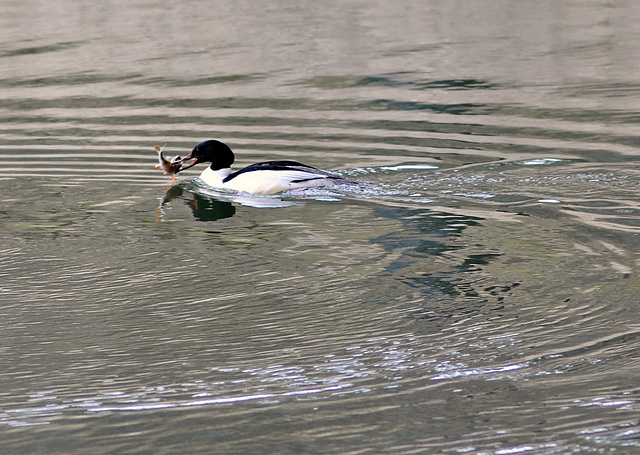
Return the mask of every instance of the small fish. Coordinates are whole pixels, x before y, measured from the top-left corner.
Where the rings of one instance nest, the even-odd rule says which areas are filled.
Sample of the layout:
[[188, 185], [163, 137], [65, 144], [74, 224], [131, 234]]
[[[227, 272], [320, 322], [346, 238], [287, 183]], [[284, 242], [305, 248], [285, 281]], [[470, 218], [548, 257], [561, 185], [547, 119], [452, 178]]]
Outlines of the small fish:
[[166, 144], [161, 147], [153, 146], [158, 154], [158, 164], [156, 168], [164, 171], [164, 174], [171, 173], [173, 178], [175, 179], [175, 175], [180, 169], [182, 165], [182, 161], [180, 156], [178, 155], [169, 160], [166, 159], [163, 154], [163, 151]]

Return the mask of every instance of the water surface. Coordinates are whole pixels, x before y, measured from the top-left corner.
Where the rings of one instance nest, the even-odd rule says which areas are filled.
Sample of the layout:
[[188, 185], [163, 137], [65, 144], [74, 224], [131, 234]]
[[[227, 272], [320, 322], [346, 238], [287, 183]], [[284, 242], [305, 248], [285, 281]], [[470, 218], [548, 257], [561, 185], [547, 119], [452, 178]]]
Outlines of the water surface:
[[[250, 2], [112, 2], [101, 5], [27, 0], [0, 5], [0, 217], [2, 229], [0, 252], [0, 432], [6, 453], [293, 453], [475, 453], [479, 454], [604, 452], [635, 453], [639, 446], [638, 356], [640, 324], [637, 310], [639, 209], [639, 5], [593, 1], [544, 2], [278, 2], [258, 7]], [[237, 166], [268, 159], [291, 159], [340, 172], [369, 185], [299, 191], [271, 198], [218, 194], [197, 183], [198, 167], [181, 174], [176, 183], [155, 169], [155, 144], [183, 157], [197, 142], [210, 138], [222, 139], [237, 152]]]

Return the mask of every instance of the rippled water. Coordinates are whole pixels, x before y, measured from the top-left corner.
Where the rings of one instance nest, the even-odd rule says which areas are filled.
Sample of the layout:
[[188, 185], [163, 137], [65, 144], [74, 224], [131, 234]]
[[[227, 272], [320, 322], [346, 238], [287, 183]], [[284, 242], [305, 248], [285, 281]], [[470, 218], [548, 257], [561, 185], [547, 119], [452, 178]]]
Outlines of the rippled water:
[[[102, 4], [27, 0], [0, 4], [0, 219], [0, 438], [7, 453], [173, 454], [178, 453], [475, 453], [480, 454], [605, 452], [636, 453], [640, 446], [638, 273], [640, 112], [640, 6], [632, 2], [576, 1], [282, 2], [108, 2]], [[237, 166], [268, 159], [294, 159], [370, 183], [361, 187], [305, 190], [273, 197], [232, 196], [213, 192], [197, 182], [198, 167], [181, 175], [176, 184], [157, 170], [154, 146], [166, 143], [168, 154], [183, 154], [208, 137], [224, 140], [237, 152]]]

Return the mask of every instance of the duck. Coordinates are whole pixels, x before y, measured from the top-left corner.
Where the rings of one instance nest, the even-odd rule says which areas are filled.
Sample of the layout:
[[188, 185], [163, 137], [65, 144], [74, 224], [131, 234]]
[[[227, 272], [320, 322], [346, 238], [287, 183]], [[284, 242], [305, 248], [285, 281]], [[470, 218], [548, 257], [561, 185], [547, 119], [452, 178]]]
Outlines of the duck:
[[260, 162], [252, 164], [232, 173], [231, 167], [235, 160], [235, 155], [229, 146], [218, 140], [211, 139], [200, 143], [195, 146], [189, 155], [180, 159], [181, 166], [178, 173], [188, 169], [199, 163], [212, 163], [201, 173], [200, 178], [203, 183], [210, 187], [258, 195], [273, 195], [287, 190], [341, 184], [359, 184], [357, 182], [347, 179], [338, 174], [289, 160]]

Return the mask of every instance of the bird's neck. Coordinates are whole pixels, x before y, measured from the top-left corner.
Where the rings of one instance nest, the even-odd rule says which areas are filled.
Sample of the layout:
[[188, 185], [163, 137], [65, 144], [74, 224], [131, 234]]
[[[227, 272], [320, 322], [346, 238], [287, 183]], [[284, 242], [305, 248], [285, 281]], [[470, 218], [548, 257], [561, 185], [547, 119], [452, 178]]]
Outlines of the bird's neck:
[[228, 168], [224, 168], [216, 170], [209, 168], [210, 171], [221, 179], [227, 178], [226, 177], [231, 174], [231, 167], [226, 167]]
[[211, 167], [207, 167], [202, 173], [200, 177], [204, 182], [211, 186], [216, 187], [222, 187], [224, 178], [231, 174], [231, 168], [226, 168], [215, 170], [211, 169]]

